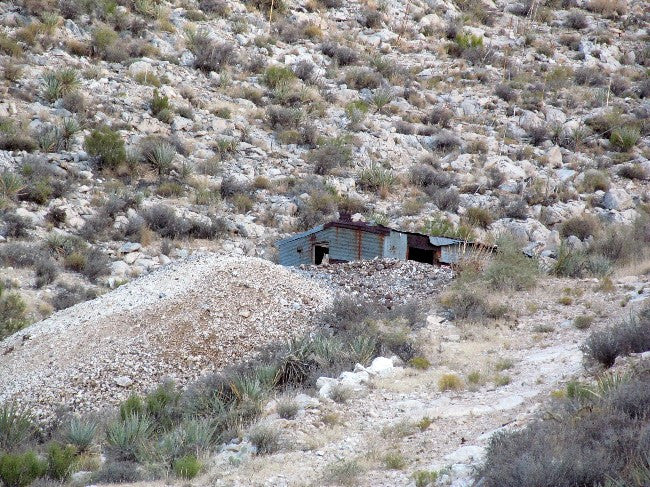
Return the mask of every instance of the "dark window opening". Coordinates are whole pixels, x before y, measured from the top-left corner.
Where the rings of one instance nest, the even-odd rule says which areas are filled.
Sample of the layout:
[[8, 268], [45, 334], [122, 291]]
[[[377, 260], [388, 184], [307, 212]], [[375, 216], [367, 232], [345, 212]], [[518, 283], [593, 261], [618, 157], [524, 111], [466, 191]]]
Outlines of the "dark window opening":
[[314, 262], [317, 266], [318, 265], [322, 264], [324, 259], [326, 255], [329, 256], [329, 247], [325, 245], [316, 245], [314, 248]]
[[416, 248], [412, 247], [408, 247], [408, 260], [411, 260], [424, 263], [430, 264], [434, 264], [434, 250]]

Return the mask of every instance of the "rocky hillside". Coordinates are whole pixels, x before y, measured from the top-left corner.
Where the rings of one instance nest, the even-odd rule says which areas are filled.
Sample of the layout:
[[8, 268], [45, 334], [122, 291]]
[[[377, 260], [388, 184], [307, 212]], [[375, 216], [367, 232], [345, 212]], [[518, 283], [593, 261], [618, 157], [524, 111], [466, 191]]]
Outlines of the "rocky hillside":
[[[642, 0], [305, 0], [11, 0], [0, 6], [0, 485], [112, 483], [285, 486], [521, 486], [536, 477], [535, 487], [626, 486], [650, 477], [645, 451], [650, 398], [639, 355], [650, 351], [650, 312], [642, 310], [650, 289], [650, 2]], [[274, 241], [343, 214], [403, 229], [499, 244], [497, 253], [464, 259], [453, 271], [411, 262], [379, 261], [294, 269], [275, 266]], [[578, 456], [567, 432], [586, 424]], [[587, 469], [582, 461], [595, 443], [601, 456]], [[531, 459], [520, 472], [508, 448]], [[567, 476], [540, 475], [560, 463]], [[588, 430], [593, 413], [605, 427]]]
[[5, 288], [16, 288], [27, 307], [7, 326], [11, 330], [163, 265], [197, 247], [272, 258], [274, 240], [347, 211], [405, 229], [470, 236], [487, 241], [508, 230], [530, 250], [553, 260], [564, 238], [577, 250], [591, 245], [592, 237], [611, 224], [630, 224], [645, 210], [648, 196], [650, 110], [648, 2], [639, 0], [549, 0], [545, 2], [439, 1], [362, 2], [318, 1], [119, 1], [98, 4], [79, 0], [16, 0], [0, 4], [0, 160], [2, 220], [0, 250]]

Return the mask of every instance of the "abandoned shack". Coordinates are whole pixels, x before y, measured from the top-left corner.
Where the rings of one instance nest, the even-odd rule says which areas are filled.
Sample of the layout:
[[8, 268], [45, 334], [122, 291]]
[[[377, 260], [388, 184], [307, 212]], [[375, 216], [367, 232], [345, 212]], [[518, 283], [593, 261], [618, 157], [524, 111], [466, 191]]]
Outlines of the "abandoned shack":
[[279, 251], [279, 264], [287, 266], [295, 266], [328, 263], [337, 263], [378, 258], [388, 258], [417, 261], [434, 265], [450, 265], [458, 261], [460, 254], [484, 247], [480, 244], [447, 237], [427, 235], [393, 229], [382, 225], [356, 221], [343, 217], [342, 219], [319, 225], [309, 230], [278, 241], [276, 245]]

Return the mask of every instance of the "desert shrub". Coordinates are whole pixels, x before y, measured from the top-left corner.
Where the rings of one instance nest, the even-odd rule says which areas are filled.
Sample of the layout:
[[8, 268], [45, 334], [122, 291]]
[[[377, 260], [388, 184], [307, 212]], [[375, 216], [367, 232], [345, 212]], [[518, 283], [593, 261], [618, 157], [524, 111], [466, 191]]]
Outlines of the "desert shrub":
[[487, 210], [479, 207], [471, 207], [467, 209], [466, 214], [465, 215], [470, 224], [476, 226], [486, 229], [493, 222], [493, 218], [491, 213]]
[[307, 162], [314, 165], [314, 172], [320, 175], [327, 174], [336, 168], [348, 166], [352, 158], [352, 149], [344, 138], [333, 138], [324, 140], [317, 148], [310, 151], [306, 157]]
[[13, 39], [8, 36], [4, 33], [0, 33], [0, 52], [13, 57], [21, 57], [23, 54], [23, 50], [19, 44]]
[[329, 393], [329, 397], [335, 402], [340, 404], [345, 403], [352, 397], [352, 391], [349, 387], [342, 384], [335, 384], [331, 389]]
[[195, 455], [186, 455], [177, 459], [173, 463], [173, 470], [176, 475], [181, 478], [190, 480], [197, 476], [202, 466], [201, 462], [197, 459]]
[[200, 10], [206, 13], [212, 14], [216, 15], [220, 17], [225, 17], [229, 15], [230, 11], [228, 4], [225, 0], [200, 0], [198, 6]]
[[533, 126], [527, 129], [527, 133], [533, 145], [537, 146], [549, 139], [549, 134], [547, 129], [543, 126]]
[[280, 85], [288, 82], [295, 78], [293, 71], [289, 67], [283, 66], [269, 66], [265, 71], [263, 78], [264, 83], [269, 87], [273, 89], [277, 88]]
[[126, 160], [126, 152], [123, 140], [119, 133], [106, 126], [103, 126], [98, 129], [94, 129], [86, 138], [84, 142], [84, 147], [89, 154], [97, 159], [98, 164], [101, 169], [112, 169]]
[[626, 78], [620, 77], [616, 77], [611, 80], [609, 87], [612, 93], [617, 96], [621, 96], [625, 94], [630, 88], [630, 83]]
[[401, 452], [397, 451], [393, 451], [386, 454], [383, 459], [385, 467], [390, 470], [401, 470], [405, 468], [406, 464], [406, 460]]
[[71, 445], [64, 446], [54, 442], [48, 445], [47, 449], [48, 475], [52, 478], [61, 481], [66, 480], [72, 472], [76, 459], [77, 451], [75, 447]]
[[458, 390], [463, 387], [463, 383], [461, 378], [455, 374], [443, 374], [440, 378], [438, 382], [438, 386], [441, 391]]
[[321, 45], [321, 51], [327, 56], [335, 60], [339, 66], [344, 66], [354, 64], [358, 61], [359, 57], [358, 53], [354, 50], [346, 46], [343, 46], [335, 42], [327, 41]]
[[283, 107], [278, 105], [273, 105], [267, 108], [267, 119], [271, 128], [275, 129], [282, 128], [280, 129], [296, 128], [300, 125], [303, 115], [302, 111], [298, 108]]
[[451, 109], [444, 107], [434, 107], [427, 115], [423, 120], [423, 122], [432, 125], [437, 125], [441, 127], [445, 128], [449, 127], [450, 122], [454, 115], [453, 111]]
[[149, 136], [142, 139], [139, 143], [139, 150], [144, 160], [155, 168], [159, 175], [166, 174], [170, 172], [177, 154], [175, 146], [162, 137], [156, 136]]
[[620, 167], [617, 172], [619, 176], [630, 179], [647, 180], [650, 176], [645, 168], [639, 164], [625, 164]]
[[236, 57], [234, 46], [227, 42], [218, 42], [210, 38], [208, 34], [204, 32], [196, 33], [190, 43], [190, 48], [195, 57], [194, 66], [198, 69], [209, 72], [212, 71], [219, 71], [234, 61]]
[[14, 212], [8, 212], [2, 215], [3, 233], [6, 237], [17, 238], [25, 237], [28, 235], [28, 231], [34, 227], [31, 219], [19, 215]]
[[277, 429], [267, 425], [256, 425], [249, 433], [249, 441], [256, 447], [257, 455], [270, 454], [277, 452], [280, 448], [280, 433]]
[[39, 288], [52, 283], [56, 279], [59, 270], [57, 265], [55, 261], [49, 257], [47, 258], [41, 258], [36, 260], [35, 263], [36, 287]]
[[430, 361], [424, 357], [414, 357], [408, 362], [409, 366], [419, 370], [424, 370], [428, 369], [431, 365]]
[[380, 192], [380, 193], [387, 192], [392, 188], [395, 183], [396, 179], [391, 171], [382, 167], [378, 164], [373, 163], [361, 170], [359, 174], [358, 186], [363, 189]]
[[578, 30], [581, 30], [587, 27], [589, 24], [586, 17], [584, 13], [583, 13], [578, 10], [572, 10], [567, 16], [564, 23], [566, 27]]
[[284, 419], [291, 419], [295, 418], [299, 410], [299, 405], [295, 400], [289, 399], [283, 399], [277, 402], [277, 411], [279, 416]]
[[516, 92], [510, 85], [504, 84], [499, 84], [495, 89], [495, 94], [504, 101], [508, 102], [516, 100], [517, 96]]
[[147, 417], [134, 414], [122, 419], [116, 420], [108, 424], [106, 431], [106, 448], [109, 455], [114, 459], [120, 461], [137, 461], [146, 441], [151, 435], [153, 426], [151, 420]]
[[443, 131], [436, 135], [433, 139], [431, 143], [431, 149], [443, 152], [450, 152], [461, 147], [462, 144], [460, 139], [456, 135], [451, 132], [447, 131]]
[[6, 292], [0, 284], [0, 340], [8, 336], [25, 327], [28, 323], [26, 315], [27, 306], [19, 294], [15, 292]]
[[598, 219], [592, 215], [585, 214], [567, 219], [560, 225], [560, 235], [564, 237], [575, 236], [582, 240], [595, 235], [600, 231], [600, 225]]
[[638, 127], [630, 126], [625, 126], [612, 130], [610, 141], [611, 145], [621, 151], [628, 151], [635, 146], [640, 137], [640, 131]]
[[601, 71], [595, 68], [587, 67], [582, 67], [575, 70], [574, 74], [574, 78], [575, 82], [579, 85], [590, 86], [601, 86], [605, 84], [606, 80], [604, 76]]
[[367, 28], [374, 29], [380, 28], [383, 20], [383, 14], [377, 10], [372, 8], [367, 8], [362, 14], [362, 25]]
[[613, 325], [604, 330], [593, 332], [587, 339], [583, 345], [582, 349], [584, 354], [589, 358], [607, 367], [611, 367], [617, 357], [650, 350], [650, 314], [641, 312], [638, 316], [633, 316], [619, 324]]
[[645, 418], [650, 408], [648, 375], [647, 370], [629, 377], [605, 375], [594, 385], [575, 383], [567, 384], [566, 398], [560, 399], [544, 419], [540, 418], [519, 430], [492, 435], [482, 467], [476, 472], [476, 480], [487, 487], [529, 485], [545, 487], [570, 487], [580, 485], [606, 485], [610, 486], [641, 485], [638, 467], [647, 461], [647, 446], [640, 439], [647, 427]]
[[349, 68], [345, 74], [345, 82], [350, 88], [358, 90], [365, 89], [374, 89], [381, 86], [383, 78], [380, 74], [373, 70], [366, 68]]
[[295, 76], [303, 81], [307, 82], [311, 80], [313, 76], [315, 67], [314, 64], [306, 60], [301, 60], [293, 68]]
[[598, 234], [592, 243], [589, 249], [589, 253], [595, 256], [602, 256], [613, 262], [625, 264], [642, 258], [645, 254], [645, 250], [650, 242], [650, 224], [647, 217], [640, 217], [631, 225], [610, 225], [605, 231]]
[[573, 325], [578, 329], [582, 330], [586, 329], [590, 327], [594, 319], [594, 317], [590, 315], [579, 315], [581, 316], [576, 316], [573, 321]]
[[604, 191], [608, 191], [610, 186], [610, 181], [606, 174], [602, 172], [595, 169], [590, 169], [585, 171], [581, 189], [584, 192], [588, 193], [592, 193], [599, 190]]
[[0, 451], [9, 451], [21, 449], [24, 446], [32, 439], [36, 430], [32, 417], [26, 410], [20, 408], [16, 405], [11, 403], [0, 404]]
[[156, 116], [164, 110], [168, 110], [171, 108], [168, 97], [163, 95], [162, 97], [159, 92], [156, 88], [153, 92], [152, 100], [149, 102], [149, 106], [153, 115]]
[[453, 188], [449, 188], [445, 189], [438, 189], [427, 192], [431, 197], [433, 203], [442, 211], [450, 211], [454, 212], [457, 211], [460, 200], [459, 195], [457, 190]]
[[32, 451], [28, 451], [22, 454], [18, 453], [15, 454], [9, 453], [0, 454], [0, 479], [5, 487], [25, 487], [29, 485], [36, 479], [45, 475], [47, 468], [47, 464], [42, 460]]
[[95, 482], [114, 483], [127, 483], [136, 482], [142, 479], [142, 474], [140, 471], [137, 463], [128, 461], [120, 462], [106, 461], [101, 469], [92, 476], [92, 480]]
[[466, 286], [461, 286], [442, 296], [441, 303], [448, 311], [453, 319], [467, 319], [473, 321], [482, 321], [490, 317], [490, 304], [485, 296], [481, 293]]
[[351, 486], [358, 485], [358, 479], [364, 470], [358, 462], [354, 460], [338, 460], [338, 461], [328, 466], [325, 470], [324, 480], [328, 485], [332, 484], [336, 485]]
[[56, 311], [65, 309], [79, 303], [95, 298], [97, 295], [95, 291], [77, 285], [73, 286], [67, 285], [69, 286], [64, 286], [56, 293], [52, 299], [52, 305]]

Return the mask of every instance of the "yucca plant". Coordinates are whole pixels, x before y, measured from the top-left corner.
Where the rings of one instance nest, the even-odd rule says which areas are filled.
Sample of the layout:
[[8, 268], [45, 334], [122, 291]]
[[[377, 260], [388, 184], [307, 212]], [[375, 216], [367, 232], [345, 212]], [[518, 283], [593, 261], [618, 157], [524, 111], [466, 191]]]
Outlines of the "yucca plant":
[[62, 96], [62, 86], [61, 82], [53, 72], [49, 72], [44, 74], [42, 78], [43, 90], [43, 98], [49, 102], [52, 103], [57, 100]]
[[154, 145], [144, 154], [148, 162], [152, 164], [156, 169], [159, 175], [166, 174], [171, 170], [176, 154], [176, 149], [170, 144], [165, 142], [161, 142]]
[[359, 184], [362, 188], [374, 191], [383, 192], [389, 191], [395, 183], [396, 179], [392, 172], [382, 167], [376, 163], [372, 163], [362, 170], [359, 177]]
[[67, 427], [64, 434], [64, 439], [69, 443], [75, 446], [79, 452], [83, 452], [87, 451], [94, 441], [97, 431], [97, 423], [90, 420], [84, 420], [77, 417], [72, 418]]
[[354, 337], [349, 343], [348, 345], [350, 349], [350, 357], [352, 361], [364, 365], [368, 365], [377, 354], [378, 346], [378, 342], [376, 337], [359, 335]]
[[16, 196], [25, 186], [24, 182], [20, 175], [8, 170], [5, 170], [0, 173], [0, 199], [13, 200]]
[[106, 429], [106, 434], [107, 450], [116, 460], [129, 461], [136, 461], [145, 443], [149, 438], [153, 429], [151, 420], [147, 417], [134, 414], [123, 420], [117, 420], [109, 424]]
[[0, 450], [9, 451], [20, 448], [25, 443], [33, 436], [35, 430], [31, 415], [14, 404], [5, 404], [0, 407]]
[[315, 359], [321, 365], [330, 365], [341, 361], [344, 351], [344, 344], [337, 338], [320, 335], [313, 338], [311, 345]]
[[393, 101], [394, 97], [393, 93], [390, 89], [386, 88], [382, 88], [375, 90], [371, 98], [371, 102], [375, 108], [377, 112], [381, 112], [384, 107]]

